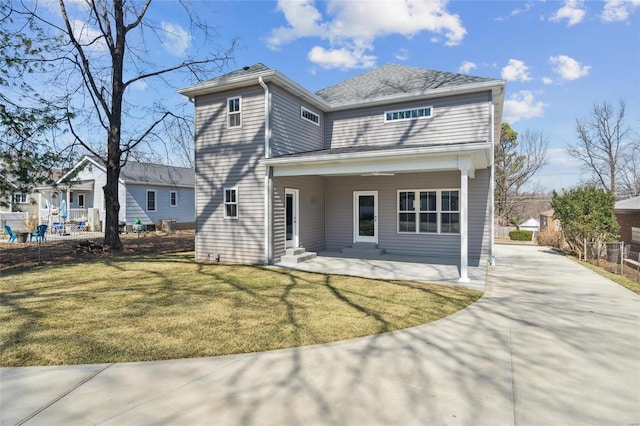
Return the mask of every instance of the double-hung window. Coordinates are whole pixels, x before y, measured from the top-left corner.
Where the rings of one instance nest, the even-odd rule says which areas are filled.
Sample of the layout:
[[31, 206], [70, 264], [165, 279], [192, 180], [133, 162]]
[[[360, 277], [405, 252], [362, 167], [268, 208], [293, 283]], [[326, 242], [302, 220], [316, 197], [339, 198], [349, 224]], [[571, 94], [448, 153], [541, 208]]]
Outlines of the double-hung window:
[[241, 127], [241, 121], [242, 123], [241, 114], [241, 107], [242, 109], [241, 97], [227, 98], [227, 113], [228, 119], [227, 123], [229, 128], [237, 128]]
[[238, 219], [238, 197], [237, 188], [224, 188], [224, 218], [231, 218]]
[[146, 195], [147, 193], [147, 211], [155, 211], [156, 209], [156, 191], [154, 190], [147, 190]]
[[28, 197], [26, 193], [14, 193], [12, 202], [15, 204], [22, 203], [27, 203], [28, 199]]
[[459, 190], [398, 190], [398, 233], [460, 233]]
[[170, 207], [176, 207], [177, 205], [177, 191], [170, 191]]

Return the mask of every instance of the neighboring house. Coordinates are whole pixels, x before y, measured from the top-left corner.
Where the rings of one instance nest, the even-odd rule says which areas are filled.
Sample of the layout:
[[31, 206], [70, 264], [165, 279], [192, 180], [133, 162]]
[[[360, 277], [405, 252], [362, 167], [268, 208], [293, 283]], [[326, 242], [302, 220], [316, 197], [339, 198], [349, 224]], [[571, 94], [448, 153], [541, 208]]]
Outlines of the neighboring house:
[[559, 231], [561, 229], [560, 220], [552, 218], [555, 210], [551, 209], [540, 213], [540, 218], [539, 222], [540, 226], [540, 231], [545, 232], [549, 232], [551, 233]]
[[635, 252], [640, 251], [640, 196], [636, 196], [625, 200], [617, 201], [614, 206], [614, 209], [617, 221], [620, 226], [620, 240], [624, 242], [627, 245], [631, 245], [631, 250]]
[[532, 231], [535, 237], [536, 233], [540, 230], [540, 222], [537, 220], [533, 218], [529, 218], [529, 219], [523, 222], [518, 226], [519, 230]]
[[396, 65], [386, 65], [313, 94], [276, 70], [256, 64], [178, 91], [195, 102], [196, 214], [196, 257], [202, 260], [218, 254], [225, 260], [246, 263], [276, 263], [293, 247], [314, 251], [369, 250], [393, 254], [429, 257], [436, 262], [458, 262], [462, 282], [468, 280], [467, 266], [487, 261], [493, 253], [493, 150], [500, 133], [505, 81]]
[[[195, 220], [194, 182], [194, 169], [129, 161], [121, 170], [119, 181], [119, 221], [132, 225], [138, 218], [143, 225], [154, 225], [163, 220], [175, 220], [177, 228], [193, 228]], [[101, 160], [86, 155], [70, 171], [60, 178], [54, 187], [39, 188], [40, 223], [48, 223], [62, 220], [61, 211], [64, 202], [67, 212], [66, 220], [75, 222], [86, 221], [92, 230], [101, 232], [105, 217], [105, 208], [103, 187], [106, 183], [106, 169]]]

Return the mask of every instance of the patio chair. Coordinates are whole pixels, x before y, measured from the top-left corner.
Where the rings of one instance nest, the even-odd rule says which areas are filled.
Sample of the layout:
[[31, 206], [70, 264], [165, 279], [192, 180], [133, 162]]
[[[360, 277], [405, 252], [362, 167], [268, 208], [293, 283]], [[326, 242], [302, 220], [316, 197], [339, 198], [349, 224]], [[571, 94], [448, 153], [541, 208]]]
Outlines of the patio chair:
[[86, 223], [84, 221], [80, 221], [77, 225], [77, 230], [82, 231], [86, 230]]
[[15, 242], [17, 237], [16, 236], [8, 225], [6, 225], [4, 226], [5, 230], [9, 236], [9, 243], [13, 243]]
[[36, 241], [46, 241], [46, 236], [45, 234], [47, 229], [47, 225], [43, 224], [44, 225], [38, 225], [37, 227], [37, 231], [30, 234], [30, 240], [35, 237]]
[[53, 231], [54, 233], [58, 233], [62, 235], [64, 232], [64, 225], [59, 222], [53, 222]]

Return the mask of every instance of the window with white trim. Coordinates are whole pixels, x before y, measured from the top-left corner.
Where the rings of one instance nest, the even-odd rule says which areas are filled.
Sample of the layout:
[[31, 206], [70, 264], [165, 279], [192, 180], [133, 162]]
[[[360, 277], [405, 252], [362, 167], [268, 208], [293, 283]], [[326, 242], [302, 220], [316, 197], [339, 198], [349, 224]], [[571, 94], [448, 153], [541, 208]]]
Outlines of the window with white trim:
[[237, 128], [241, 127], [241, 97], [227, 98], [227, 112], [228, 118], [227, 120], [228, 128]]
[[238, 218], [238, 191], [236, 187], [232, 188], [224, 188], [224, 218]]
[[170, 207], [176, 207], [177, 205], [177, 191], [170, 191]]
[[319, 118], [320, 118], [318, 114], [308, 109], [303, 106], [301, 106], [301, 118], [311, 122], [316, 125], [319, 126]]
[[408, 108], [399, 110], [385, 111], [385, 122], [407, 120], [414, 120], [426, 118], [431, 118], [433, 110], [432, 106], [427, 106], [423, 107], [413, 108]]
[[12, 199], [13, 197], [12, 202], [14, 204], [19, 204], [19, 203], [23, 204], [28, 202], [28, 195], [25, 193], [14, 193]]
[[156, 211], [156, 191], [154, 190], [148, 190], [146, 191], [147, 211]]
[[460, 233], [459, 190], [398, 190], [398, 233]]

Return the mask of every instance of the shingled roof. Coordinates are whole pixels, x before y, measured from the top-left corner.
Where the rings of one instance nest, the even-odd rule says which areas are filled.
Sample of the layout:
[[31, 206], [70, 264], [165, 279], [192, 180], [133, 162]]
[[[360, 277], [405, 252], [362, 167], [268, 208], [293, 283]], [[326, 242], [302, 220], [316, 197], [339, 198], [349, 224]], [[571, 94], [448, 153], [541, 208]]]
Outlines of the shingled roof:
[[438, 71], [395, 64], [388, 64], [338, 83], [315, 93], [330, 104], [338, 104], [348, 102], [355, 102], [405, 94], [415, 94], [424, 93], [434, 89], [453, 88], [477, 83], [500, 82], [500, 80], [478, 77], [455, 73]]
[[195, 172], [193, 168], [178, 167], [151, 163], [135, 162], [129, 162], [121, 169], [120, 178], [126, 182], [137, 183], [160, 184], [182, 186], [195, 186]]

